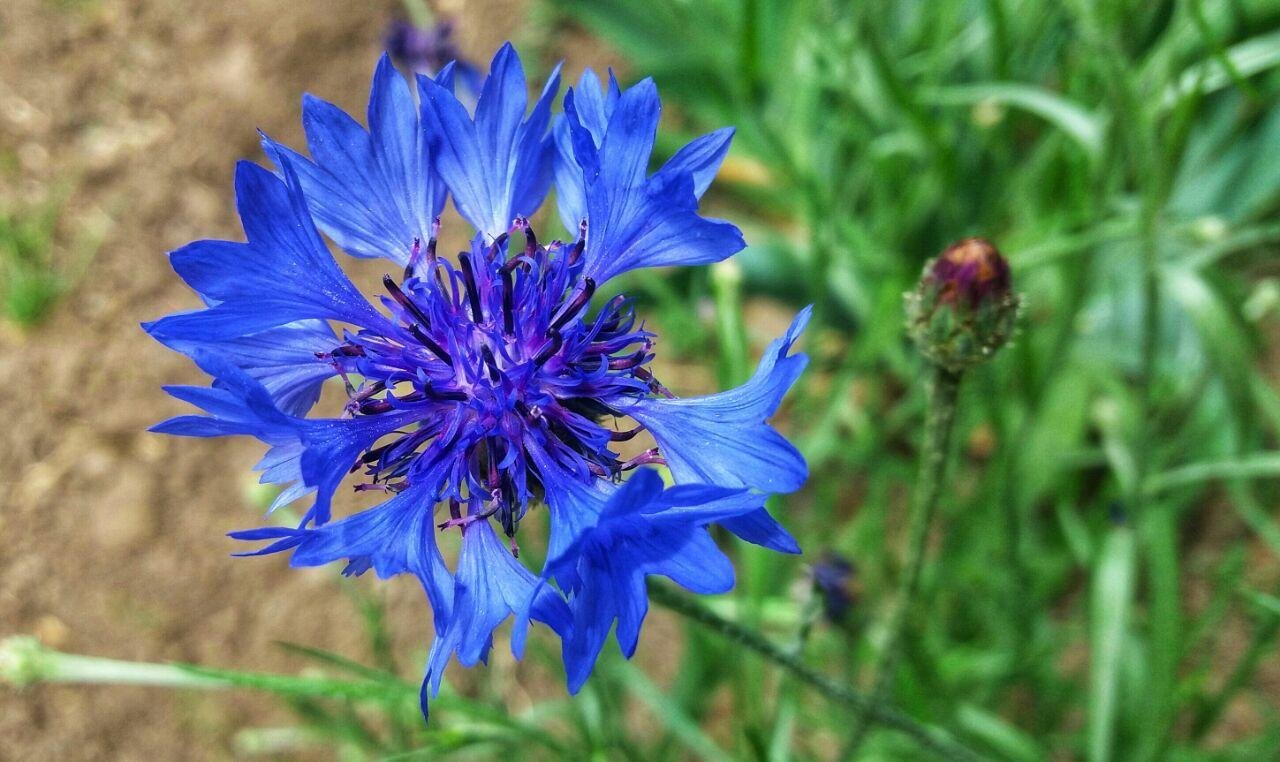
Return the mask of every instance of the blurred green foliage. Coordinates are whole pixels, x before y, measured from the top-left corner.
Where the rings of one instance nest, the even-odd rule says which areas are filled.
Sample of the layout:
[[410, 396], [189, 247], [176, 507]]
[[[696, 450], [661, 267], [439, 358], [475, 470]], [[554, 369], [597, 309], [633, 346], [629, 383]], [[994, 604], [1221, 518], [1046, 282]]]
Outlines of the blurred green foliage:
[[65, 288], [64, 280], [55, 268], [53, 260], [54, 234], [58, 217], [58, 207], [53, 204], [33, 209], [0, 209], [0, 304], [5, 318], [22, 327], [31, 327], [43, 320]]
[[[1280, 244], [1280, 2], [962, 0], [837, 2], [830, 0], [558, 0], [559, 20], [602, 38], [629, 61], [628, 74], [655, 77], [667, 107], [666, 148], [725, 123], [738, 127], [734, 150], [708, 200], [713, 213], [742, 224], [753, 247], [740, 257], [746, 292], [817, 304], [819, 326], [807, 337], [814, 364], [786, 420], [813, 467], [809, 487], [775, 506], [811, 556], [831, 546], [859, 564], [864, 629], [817, 627], [804, 649], [812, 660], [866, 688], [902, 559], [903, 527], [919, 439], [922, 365], [903, 341], [901, 300], [926, 259], [965, 235], [991, 237], [1008, 256], [1027, 305], [1015, 346], [965, 380], [952, 482], [895, 683], [900, 706], [995, 757], [1119, 759], [1275, 758], [1280, 755], [1280, 718], [1257, 673], [1276, 653], [1277, 611], [1254, 586], [1275, 581], [1280, 534], [1273, 512], [1280, 410], [1266, 338], [1276, 325], [1275, 255]], [[671, 701], [741, 758], [829, 757], [841, 748], [850, 718], [794, 691], [762, 665], [721, 655], [722, 643], [687, 651]], [[676, 292], [656, 301], [658, 325], [679, 325], [679, 343], [693, 356], [715, 348], [735, 366], [744, 333], [758, 339], [765, 329], [725, 330], [724, 303], [706, 274], [664, 284]], [[740, 613], [792, 605], [803, 563], [738, 547]], [[881, 732], [858, 751], [867, 758], [911, 756], [905, 741]], [[732, 711], [715, 714], [711, 698], [724, 680], [732, 689]], [[697, 317], [705, 293], [718, 308], [715, 322]]]

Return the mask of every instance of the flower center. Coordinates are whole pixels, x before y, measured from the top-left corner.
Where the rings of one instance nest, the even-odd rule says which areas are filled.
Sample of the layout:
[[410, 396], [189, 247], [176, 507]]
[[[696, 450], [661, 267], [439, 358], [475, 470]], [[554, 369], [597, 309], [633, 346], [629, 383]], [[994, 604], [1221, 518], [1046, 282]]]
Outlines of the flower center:
[[402, 330], [391, 336], [364, 330], [351, 334], [327, 356], [346, 383], [348, 398], [344, 415], [353, 417], [419, 410], [416, 428], [395, 432], [364, 453], [352, 468], [368, 478], [355, 489], [399, 492], [414, 484], [434, 489], [437, 501], [449, 501], [452, 516], [441, 528], [496, 516], [511, 537], [541, 482], [533, 453], [545, 454], [561, 468], [583, 480], [615, 477], [632, 467], [661, 461], [655, 448], [625, 462], [609, 445], [634, 437], [641, 429], [606, 428], [621, 401], [665, 391], [648, 370], [654, 336], [638, 325], [630, 301], [622, 295], [609, 300], [591, 320], [585, 315], [596, 286], [592, 279], [579, 276], [585, 233], [576, 243], [540, 245], [527, 220], [518, 219], [512, 229], [524, 233], [525, 248], [513, 253], [506, 233], [486, 246], [480, 239], [453, 264], [437, 256], [434, 234], [424, 249], [417, 241], [401, 283], [384, 275], [385, 303]]

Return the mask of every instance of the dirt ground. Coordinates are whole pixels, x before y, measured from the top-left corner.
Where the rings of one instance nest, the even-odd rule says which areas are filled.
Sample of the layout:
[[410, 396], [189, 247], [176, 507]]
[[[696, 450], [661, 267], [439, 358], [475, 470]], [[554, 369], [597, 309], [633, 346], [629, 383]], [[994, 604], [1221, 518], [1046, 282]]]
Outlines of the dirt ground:
[[[363, 658], [361, 630], [352, 603], [337, 590], [331, 569], [289, 572], [283, 558], [235, 560], [225, 532], [258, 524], [248, 492], [260, 447], [248, 441], [173, 440], [144, 432], [147, 426], [184, 409], [159, 390], [165, 383], [205, 383], [190, 364], [147, 338], [138, 323], [197, 303], [168, 267], [164, 253], [195, 238], [239, 238], [232, 198], [232, 171], [237, 158], [260, 159], [255, 127], [299, 146], [299, 96], [308, 89], [361, 115], [382, 30], [397, 4], [320, 0], [304, 3], [111, 0], [6, 0], [0, 3], [0, 158], [0, 196], [10, 202], [70, 193], [58, 235], [68, 239], [96, 220], [111, 220], [83, 278], [46, 323], [31, 332], [0, 329], [0, 635], [33, 634], [60, 650], [125, 659], [193, 662], [232, 668], [295, 671], [305, 666], [273, 645], [284, 639]], [[20, 693], [0, 688], [0, 759], [219, 759], [233, 756], [235, 730], [289, 723], [291, 715], [263, 697], [113, 688], [37, 687]], [[429, 628], [425, 602], [412, 581], [379, 585], [391, 607], [399, 654], [421, 658]], [[468, 2], [465, 13], [486, 23], [463, 28], [460, 43], [471, 54], [486, 57], [520, 20], [509, 2]]]

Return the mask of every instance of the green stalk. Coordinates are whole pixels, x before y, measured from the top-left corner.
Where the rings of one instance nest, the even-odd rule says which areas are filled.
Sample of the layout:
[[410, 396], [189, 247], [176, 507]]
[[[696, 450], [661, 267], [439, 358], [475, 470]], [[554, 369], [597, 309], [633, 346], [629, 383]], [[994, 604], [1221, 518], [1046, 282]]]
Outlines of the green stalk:
[[208, 668], [191, 665], [136, 662], [65, 653], [47, 648], [33, 638], [17, 636], [0, 641], [0, 684], [10, 684], [20, 688], [30, 684], [45, 683], [128, 685], [185, 689], [216, 690], [243, 688], [262, 690], [284, 696], [345, 698], [355, 700], [373, 700], [392, 696], [413, 697], [416, 688], [393, 678], [377, 680], [345, 680], [322, 677], [283, 675]]
[[828, 699], [853, 710], [873, 723], [900, 732], [916, 741], [920, 746], [944, 758], [960, 760], [978, 760], [978, 755], [955, 740], [943, 730], [920, 722], [886, 704], [836, 682], [804, 663], [793, 650], [773, 642], [754, 630], [720, 616], [698, 602], [666, 585], [654, 584], [649, 587], [650, 600], [678, 614], [701, 624], [751, 650], [788, 672], [790, 676], [814, 689]]
[[[872, 700], [876, 705], [891, 700], [893, 680], [900, 656], [900, 641], [906, 620], [919, 589], [927, 542], [944, 479], [957, 404], [961, 373], [933, 365], [931, 369], [927, 387], [927, 407], [925, 433], [913, 510], [906, 565], [895, 604], [888, 623], [884, 645], [873, 683]], [[872, 716], [867, 712], [863, 712], [845, 749], [844, 758], [850, 757], [861, 744], [870, 727]]]
[[118, 684], [174, 688], [217, 689], [231, 687], [231, 683], [212, 677], [196, 674], [177, 665], [130, 662], [104, 658], [61, 653], [47, 648], [31, 637], [13, 637], [0, 642], [0, 682], [22, 687], [36, 683]]
[[403, 0], [403, 6], [412, 23], [416, 26], [425, 28], [434, 23], [435, 19], [430, 7], [424, 0]]

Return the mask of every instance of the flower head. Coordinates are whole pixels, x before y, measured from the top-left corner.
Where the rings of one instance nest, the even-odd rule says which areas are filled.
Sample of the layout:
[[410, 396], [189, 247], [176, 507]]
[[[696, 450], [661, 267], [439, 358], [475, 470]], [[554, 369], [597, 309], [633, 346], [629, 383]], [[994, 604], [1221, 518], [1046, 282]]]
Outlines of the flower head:
[[926, 264], [917, 288], [906, 296], [908, 329], [914, 341], [930, 361], [955, 373], [987, 360], [1006, 343], [1011, 335], [1019, 304], [1018, 296], [1012, 292], [1009, 264], [990, 242], [981, 238], [968, 238], [954, 244]]
[[[522, 649], [525, 623], [541, 621], [561, 636], [574, 689], [589, 673], [610, 622], [617, 617], [624, 651], [633, 650], [644, 613], [644, 574], [666, 574], [693, 590], [728, 588], [733, 572], [704, 529], [715, 522], [752, 542], [796, 553], [796, 543], [762, 506], [770, 493], [797, 490], [807, 474], [800, 453], [766, 423], [806, 362], [791, 351], [807, 319], [807, 309], [767, 351], [755, 376], [744, 387], [703, 398], [677, 399], [650, 370], [657, 344], [626, 296], [594, 299], [605, 280], [636, 267], [718, 262], [744, 246], [737, 227], [698, 215], [698, 200], [727, 149], [728, 133], [714, 133], [693, 143], [651, 176], [647, 171], [660, 109], [649, 80], [623, 91], [612, 78], [605, 94], [590, 71], [565, 97], [565, 115], [550, 130], [558, 71], [530, 107], [521, 62], [508, 44], [495, 57], [472, 112], [453, 93], [453, 64], [434, 77], [416, 76], [418, 101], [385, 56], [375, 72], [366, 128], [328, 103], [308, 96], [303, 108], [310, 158], [262, 137], [276, 172], [243, 162], [236, 173], [237, 202], [248, 242], [198, 241], [171, 254], [175, 271], [204, 298], [205, 308], [166, 317], [144, 326], [159, 341], [192, 357], [214, 380], [213, 388], [173, 387], [167, 391], [208, 414], [170, 419], [155, 430], [186, 436], [252, 435], [268, 445], [262, 480], [286, 486], [277, 505], [314, 495], [298, 525], [233, 532], [237, 539], [269, 542], [249, 555], [288, 551], [295, 567], [347, 561], [346, 573], [413, 574], [420, 579], [434, 612], [436, 634], [424, 682], [424, 705], [452, 655], [466, 666], [488, 658], [494, 629], [512, 614], [522, 623], [514, 645]], [[390, 261], [376, 304], [366, 299], [339, 268], [318, 230], [350, 255]], [[532, 509], [546, 504], [551, 521], [547, 566], [537, 575], [519, 558], [520, 528]], [[543, 241], [530, 224], [554, 177], [572, 223], [568, 240]], [[449, 259], [437, 251], [438, 218], [447, 196], [476, 231], [468, 248]], [[331, 498], [346, 480], [383, 502], [333, 521]], [[346, 404], [332, 417], [308, 417], [322, 383], [332, 378], [346, 390]], [[436, 539], [445, 532], [462, 536], [456, 563], [448, 563]], [[655, 445], [629, 458], [619, 454], [619, 442], [644, 435]], [[665, 490], [649, 465], [668, 465], [678, 486]], [[703, 562], [717, 567], [714, 586], [692, 571]]]
[[815, 591], [821, 595], [822, 611], [827, 620], [836, 624], [844, 623], [857, 601], [858, 595], [856, 590], [857, 572], [856, 566], [848, 558], [834, 551], [828, 551], [821, 556], [812, 568], [812, 578]]
[[1010, 291], [1010, 272], [1008, 264], [994, 246], [987, 240], [980, 238], [968, 238], [950, 246], [933, 260], [926, 277], [938, 287], [940, 300], [949, 303], [963, 303], [971, 309], [978, 309], [985, 301], [996, 301], [1006, 298]]

